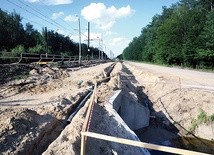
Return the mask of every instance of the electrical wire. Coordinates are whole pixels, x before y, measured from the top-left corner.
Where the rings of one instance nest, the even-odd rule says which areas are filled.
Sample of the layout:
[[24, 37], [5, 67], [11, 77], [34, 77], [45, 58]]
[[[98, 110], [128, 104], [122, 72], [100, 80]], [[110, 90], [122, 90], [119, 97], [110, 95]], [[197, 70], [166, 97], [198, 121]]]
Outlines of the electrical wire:
[[22, 9], [27, 12], [39, 18], [40, 19], [41, 19], [54, 26], [57, 28], [60, 28], [54, 24], [51, 22], [50, 22], [47, 20], [43, 18], [42, 18], [39, 16], [33, 13], [19, 5], [15, 4], [17, 3], [12, 2], [9, 0], [7, 0], [8, 2], [20, 8], [21, 9]]
[[[40, 0], [38, 1], [43, 4], [51, 13], [55, 13], [53, 10], [48, 7], [45, 3]], [[65, 23], [65, 24], [73, 29], [67, 22], [65, 22], [63, 18], [59, 17], [60, 20]], [[76, 32], [74, 33], [77, 35], [78, 35]]]
[[50, 18], [44, 15], [40, 12], [27, 4], [26, 4], [20, 0], [18, 0], [18, 1], [29, 8], [42, 16], [47, 19], [50, 20], [57, 25], [62, 28], [67, 30], [72, 34], [72, 32], [70, 32], [71, 31], [60, 24], [51, 19], [48, 19]]
[[[53, 26], [54, 26], [59, 29], [59, 26], [65, 28], [63, 29], [67, 29], [68, 31], [68, 29], [63, 26], [62, 26], [53, 20], [51, 20], [53, 22], [47, 21], [50, 20], [48, 17], [43, 15], [43, 14], [33, 8], [19, 0], [17, 0], [26, 6], [36, 12], [44, 17], [45, 18], [40, 17], [40, 16], [32, 12], [27, 9], [23, 8], [23, 7], [9, 0], [7, 0], [8, 2], [27, 12], [39, 18], [40, 19], [44, 20], [45, 21]], [[81, 35], [82, 35], [86, 38], [88, 38], [88, 36], [87, 36], [83, 33], [81, 31]], [[75, 34], [73, 33], [69, 30], [69, 33], [73, 35]], [[29, 18], [28, 21], [30, 21]], [[26, 17], [25, 19], [27, 19]], [[35, 21], [34, 23], [36, 23]], [[76, 35], [78, 35], [77, 33]], [[48, 19], [45, 19], [46, 18]]]
[[[55, 13], [53, 10], [48, 7], [45, 3], [40, 0], [38, 1], [41, 2], [51, 13]], [[58, 18], [65, 23], [70, 27], [73, 29], [71, 26], [60, 17]], [[87, 38], [89, 37], [87, 36], [83, 33], [81, 31], [81, 34]], [[77, 33], [74, 34], [79, 35]], [[75, 29], [74, 28], [74, 30], [75, 30]]]
[[31, 23], [33, 23], [42, 27], [43, 26], [44, 28], [44, 25], [42, 25], [36, 22], [29, 19], [25, 17], [22, 17], [23, 19]]

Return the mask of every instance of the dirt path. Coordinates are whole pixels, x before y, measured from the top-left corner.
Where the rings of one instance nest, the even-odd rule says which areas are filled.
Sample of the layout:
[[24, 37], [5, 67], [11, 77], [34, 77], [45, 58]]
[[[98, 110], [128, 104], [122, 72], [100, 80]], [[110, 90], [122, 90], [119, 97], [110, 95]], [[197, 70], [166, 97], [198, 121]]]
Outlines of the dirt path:
[[141, 70], [157, 74], [160, 76], [164, 76], [169, 78], [170, 80], [174, 79], [174, 82], [175, 80], [177, 84], [179, 81], [179, 76], [181, 81], [181, 86], [186, 88], [189, 87], [193, 87], [201, 89], [205, 89], [212, 90], [214, 91], [214, 73], [208, 72], [197, 71], [188, 69], [182, 69], [169, 67], [165, 67], [156, 65], [147, 64], [143, 63], [131, 62], [126, 62], [133, 65], [140, 71]]

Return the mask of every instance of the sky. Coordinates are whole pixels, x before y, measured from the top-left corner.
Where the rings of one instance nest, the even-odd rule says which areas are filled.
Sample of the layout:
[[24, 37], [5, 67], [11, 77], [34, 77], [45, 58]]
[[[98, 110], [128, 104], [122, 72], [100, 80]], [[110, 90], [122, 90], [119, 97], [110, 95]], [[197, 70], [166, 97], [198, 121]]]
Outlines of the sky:
[[111, 57], [121, 54], [131, 41], [135, 37], [139, 36], [143, 27], [144, 27], [151, 22], [153, 16], [157, 14], [161, 14], [163, 5], [168, 7], [180, 1], [178, 0], [101, 0], [32, 0], [1, 0], [0, 7], [3, 11], [12, 12], [14, 11], [23, 17], [22, 21], [23, 25], [29, 22], [34, 26], [34, 28], [41, 32], [44, 27], [69, 37], [75, 42], [79, 42], [79, 38], [78, 31], [80, 22], [81, 38], [81, 42], [87, 44], [88, 28], [87, 24], [90, 22], [90, 46], [97, 47], [104, 51], [109, 57], [111, 52]]

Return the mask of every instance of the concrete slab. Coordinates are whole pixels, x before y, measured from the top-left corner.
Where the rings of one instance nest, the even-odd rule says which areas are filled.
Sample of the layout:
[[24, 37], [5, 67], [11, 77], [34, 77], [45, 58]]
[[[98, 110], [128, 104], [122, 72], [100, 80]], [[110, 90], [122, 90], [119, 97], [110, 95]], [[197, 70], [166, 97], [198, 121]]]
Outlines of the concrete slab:
[[144, 106], [136, 101], [138, 100], [136, 96], [137, 95], [127, 94], [123, 94], [122, 95], [121, 90], [117, 90], [114, 95], [110, 98], [109, 102], [112, 107], [117, 111], [120, 116], [132, 130], [136, 130], [141, 128], [149, 126], [149, 122], [150, 112], [148, 108], [149, 107]]

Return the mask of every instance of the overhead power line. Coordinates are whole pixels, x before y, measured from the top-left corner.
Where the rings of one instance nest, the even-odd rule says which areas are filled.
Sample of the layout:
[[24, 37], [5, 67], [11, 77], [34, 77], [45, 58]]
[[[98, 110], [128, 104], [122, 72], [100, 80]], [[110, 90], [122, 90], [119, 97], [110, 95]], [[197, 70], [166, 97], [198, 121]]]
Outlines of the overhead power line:
[[27, 4], [26, 4], [20, 0], [18, 0], [18, 1], [32, 10], [39, 14], [43, 17], [51, 21], [60, 27], [64, 29], [69, 31], [69, 32], [73, 34], [73, 32], [72, 32], [68, 29], [62, 25], [53, 20], [48, 17], [44, 15], [39, 11], [35, 9]]
[[54, 26], [57, 28], [60, 28], [54, 24], [51, 22], [50, 22], [47, 20], [43, 18], [42, 18], [39, 16], [33, 13], [19, 5], [15, 3], [10, 1], [11, 0], [7, 0], [8, 2], [20, 8], [21, 9], [22, 9], [31, 14], [39, 18], [40, 19], [41, 19]]
[[[29, 11], [28, 9], [27, 9], [23, 7], [16, 3], [9, 0], [6, 0], [10, 3], [23, 10], [33, 15], [46, 22], [50, 24], [58, 29], [60, 29], [60, 27], [65, 29], [68, 30], [69, 33], [73, 35], [76, 34], [74, 35], [79, 35], [76, 33], [74, 33], [69, 30], [60, 24], [59, 24], [53, 20], [48, 18], [48, 17], [42, 14], [42, 13], [28, 5], [19, 0], [18, 1], [29, 8], [35, 12]], [[37, 24], [41, 26], [42, 26], [42, 25], [36, 22], [30, 20], [26, 18], [23, 18], [29, 21], [30, 22], [36, 23]], [[88, 38], [88, 36], [87, 36], [83, 33], [81, 31], [81, 35], [82, 35], [86, 38]], [[33, 13], [36, 12], [37, 14]], [[40, 15], [37, 15], [38, 13]], [[52, 21], [49, 21], [50, 20]]]
[[[41, 2], [51, 13], [55, 13], [53, 10], [48, 7], [45, 3], [40, 0], [38, 1]], [[70, 25], [66, 22], [65, 21], [63, 18], [60, 17], [58, 18], [68, 26], [71, 27], [72, 31], [73, 29], [74, 28], [70, 26], [72, 25]], [[77, 35], [79, 35], [75, 32], [73, 32]]]
[[[40, 0], [38, 1], [41, 2], [51, 13], [55, 13], [53, 10], [48, 7], [45, 3]], [[65, 25], [67, 25], [73, 29], [74, 30], [76, 29], [74, 29], [66, 22], [65, 22], [63, 18], [59, 17], [59, 19], [63, 22], [67, 24]], [[87, 36], [83, 33], [81, 32], [82, 35], [86, 37], [89, 37]], [[76, 32], [74, 33], [77, 35], [78, 35]]]
[[[49, 18], [43, 15], [42, 16], [44, 17], [41, 17], [38, 15], [32, 12], [27, 9], [26, 9], [19, 5], [9, 0], [7, 0], [8, 2], [25, 11], [39, 18], [40, 19], [41, 19], [46, 22], [50, 24], [58, 29], [60, 29], [60, 26], [62, 29], [62, 26], [54, 21], [52, 22], [47, 20], [51, 20]], [[68, 30], [70, 34], [74, 35], [74, 33], [73, 33], [69, 30], [68, 29], [63, 27], [63, 29], [67, 29]], [[26, 4], [26, 6], [30, 6], [28, 5]], [[24, 3], [22, 2], [21, 2], [22, 4]], [[42, 14], [40, 13], [39, 13], [40, 15]], [[33, 11], [32, 7], [31, 8]], [[48, 19], [45, 19], [46, 18]]]
[[42, 25], [36, 22], [29, 19], [25, 17], [22, 17], [23, 19], [29, 22], [36, 24], [40, 26], [45, 26], [43, 25]]

